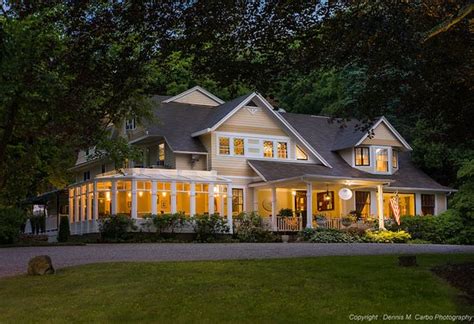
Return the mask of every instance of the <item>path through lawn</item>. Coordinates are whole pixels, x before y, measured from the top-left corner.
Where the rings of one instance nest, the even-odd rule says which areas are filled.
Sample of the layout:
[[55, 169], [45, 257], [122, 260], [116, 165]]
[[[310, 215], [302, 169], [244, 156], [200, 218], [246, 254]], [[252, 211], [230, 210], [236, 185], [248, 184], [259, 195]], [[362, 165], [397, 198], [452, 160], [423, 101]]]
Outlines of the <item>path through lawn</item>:
[[419, 268], [402, 268], [397, 266], [397, 256], [377, 256], [329, 257], [290, 259], [230, 261], [143, 263], [113, 263], [89, 265], [62, 269], [57, 275], [45, 277], [29, 277], [23, 276], [0, 279], [0, 323], [9, 322], [127, 322], [131, 321], [166, 322], [240, 321], [251, 322], [307, 322], [348, 321], [350, 314], [440, 314], [474, 313], [473, 309], [459, 303], [456, 296], [460, 293], [428, 270], [437, 263], [474, 261], [474, 255], [423, 255], [418, 257]]

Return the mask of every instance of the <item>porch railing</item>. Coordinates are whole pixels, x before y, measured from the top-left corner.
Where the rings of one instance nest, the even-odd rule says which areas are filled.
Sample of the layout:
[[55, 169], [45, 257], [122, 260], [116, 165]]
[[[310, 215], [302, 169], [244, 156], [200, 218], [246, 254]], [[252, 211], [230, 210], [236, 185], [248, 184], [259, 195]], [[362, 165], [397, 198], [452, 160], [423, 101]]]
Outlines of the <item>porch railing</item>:
[[277, 230], [280, 231], [300, 231], [302, 228], [302, 217], [285, 217], [277, 216]]
[[327, 218], [325, 222], [323, 223], [317, 223], [318, 227], [335, 229], [339, 229], [343, 228], [341, 220], [341, 218]]

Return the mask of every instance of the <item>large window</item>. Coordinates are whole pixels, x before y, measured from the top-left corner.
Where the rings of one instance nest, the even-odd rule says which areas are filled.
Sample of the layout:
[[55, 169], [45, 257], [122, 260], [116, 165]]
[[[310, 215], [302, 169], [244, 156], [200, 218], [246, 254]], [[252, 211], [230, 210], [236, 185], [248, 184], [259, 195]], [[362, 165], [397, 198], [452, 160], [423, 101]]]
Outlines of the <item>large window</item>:
[[378, 172], [388, 172], [389, 170], [388, 149], [384, 148], [377, 148], [375, 151], [375, 162], [376, 160], [375, 170]]
[[117, 181], [117, 214], [126, 214], [131, 215], [131, 181]]
[[357, 214], [363, 217], [364, 218], [366, 218], [370, 216], [370, 192], [368, 191], [356, 191], [355, 196], [355, 205]]
[[190, 184], [188, 183], [176, 183], [176, 203], [177, 211], [178, 213], [182, 213], [186, 215], [190, 215]]
[[[415, 194], [408, 194], [398, 193], [398, 199], [399, 207], [401, 216], [406, 215], [415, 215]], [[393, 217], [393, 212], [392, 208], [390, 204], [390, 199], [396, 195], [393, 193], [383, 193], [384, 209], [384, 215], [389, 215], [387, 216]]]
[[137, 215], [139, 218], [143, 217], [143, 216], [151, 213], [152, 196], [151, 195], [151, 182], [149, 181], [137, 181]]
[[243, 189], [233, 188], [232, 191], [232, 211], [234, 215], [238, 215], [244, 211], [244, 191]]
[[433, 194], [422, 194], [421, 197], [421, 206], [422, 214], [425, 215], [434, 215], [435, 211], [435, 195]]
[[203, 214], [208, 213], [209, 209], [208, 188], [208, 184], [200, 183], [196, 183], [195, 187], [196, 201], [196, 214]]
[[230, 155], [230, 141], [229, 137], [219, 137], [219, 154], [224, 155]]
[[164, 166], [165, 164], [165, 143], [160, 143], [158, 146], [158, 160], [157, 162], [159, 166]]
[[299, 160], [308, 160], [308, 155], [298, 146], [296, 146], [296, 159]]
[[288, 157], [287, 143], [285, 142], [278, 142], [277, 147], [278, 158], [285, 159]]
[[355, 165], [358, 166], [369, 166], [370, 164], [370, 151], [368, 147], [359, 147], [355, 148]]
[[233, 143], [234, 141], [234, 155], [245, 155], [245, 151], [244, 144], [245, 143], [243, 138], [234, 138]]
[[273, 146], [273, 141], [265, 141], [263, 142], [264, 152], [264, 157], [268, 158], [272, 158], [274, 157]]
[[392, 150], [392, 167], [396, 169], [398, 169], [398, 151], [396, 150]]
[[160, 214], [166, 214], [171, 213], [171, 184], [168, 182], [158, 182], [157, 185], [157, 202], [156, 200], [157, 208], [157, 213]]
[[334, 191], [329, 191], [325, 192], [317, 193], [317, 210], [320, 211], [327, 211], [334, 210]]

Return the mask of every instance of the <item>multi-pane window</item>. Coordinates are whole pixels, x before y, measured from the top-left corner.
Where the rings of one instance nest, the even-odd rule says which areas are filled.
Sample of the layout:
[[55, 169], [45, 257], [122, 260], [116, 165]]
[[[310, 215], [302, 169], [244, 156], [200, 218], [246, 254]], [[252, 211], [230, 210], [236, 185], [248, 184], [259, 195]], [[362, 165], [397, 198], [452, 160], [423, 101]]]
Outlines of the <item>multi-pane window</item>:
[[369, 216], [370, 216], [370, 192], [368, 191], [356, 191], [355, 194], [355, 200], [356, 210], [357, 214], [365, 218]]
[[244, 143], [244, 139], [242, 138], [234, 138], [233, 143], [234, 141], [234, 155], [244, 155], [245, 153]]
[[384, 148], [377, 148], [375, 152], [375, 163], [376, 161], [375, 170], [378, 172], [387, 172], [389, 171], [388, 154], [388, 149]]
[[396, 150], [392, 150], [392, 167], [396, 169], [398, 168], [398, 151]]
[[286, 159], [288, 156], [287, 143], [285, 142], [278, 142], [277, 147], [278, 158]]
[[90, 179], [90, 171], [87, 171], [83, 173], [83, 180], [86, 181]]
[[264, 150], [264, 157], [271, 158], [275, 157], [274, 156], [273, 147], [273, 141], [265, 141], [263, 142]]
[[136, 127], [136, 120], [137, 119], [134, 118], [126, 120], [125, 125], [125, 129], [128, 130], [134, 130]]
[[237, 189], [233, 188], [232, 191], [232, 208], [233, 214], [237, 215], [243, 212], [244, 210], [244, 198], [243, 189]]
[[308, 155], [298, 146], [296, 146], [296, 159], [299, 160], [308, 160]]
[[158, 165], [163, 166], [165, 163], [165, 145], [164, 143], [160, 143], [158, 146]]
[[421, 206], [422, 214], [425, 215], [434, 215], [435, 211], [435, 195], [433, 194], [422, 194], [421, 197]]
[[224, 155], [230, 155], [230, 141], [229, 137], [219, 137], [219, 154]]
[[368, 147], [359, 147], [355, 148], [355, 165], [358, 166], [369, 166], [370, 164], [370, 152]]

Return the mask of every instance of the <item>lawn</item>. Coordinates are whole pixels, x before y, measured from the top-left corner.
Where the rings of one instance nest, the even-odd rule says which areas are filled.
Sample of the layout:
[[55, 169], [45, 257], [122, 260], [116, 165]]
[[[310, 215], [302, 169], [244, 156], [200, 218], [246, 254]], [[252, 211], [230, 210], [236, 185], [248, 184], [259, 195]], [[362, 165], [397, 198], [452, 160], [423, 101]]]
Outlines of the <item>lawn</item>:
[[160, 322], [214, 322], [219, 321], [242, 322], [321, 322], [348, 321], [350, 314], [445, 314], [474, 313], [472, 308], [458, 301], [457, 296], [460, 292], [429, 272], [432, 266], [448, 262], [454, 263], [474, 260], [474, 255], [427, 255], [418, 257], [419, 266], [415, 268], [402, 268], [398, 266], [396, 256], [327, 257], [290, 259], [199, 262], [136, 263], [113, 263], [89, 265], [62, 269], [54, 276], [38, 277], [19, 276], [0, 280], [0, 322], [124, 322], [137, 321]]

